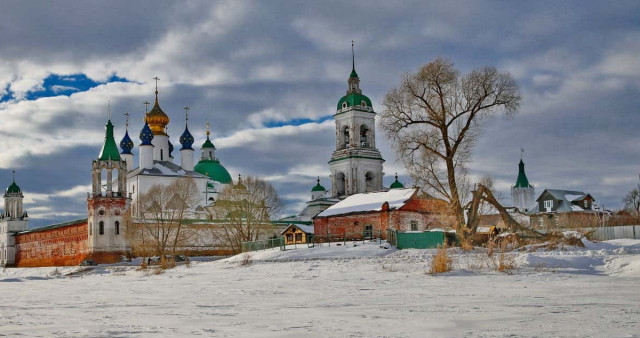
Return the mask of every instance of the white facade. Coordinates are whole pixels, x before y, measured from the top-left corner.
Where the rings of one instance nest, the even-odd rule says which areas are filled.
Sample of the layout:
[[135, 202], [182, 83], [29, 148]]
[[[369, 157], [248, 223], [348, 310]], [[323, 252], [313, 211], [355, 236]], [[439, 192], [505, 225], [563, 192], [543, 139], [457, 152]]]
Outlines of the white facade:
[[0, 266], [4, 267], [14, 265], [16, 252], [15, 247], [15, 239], [14, 235], [19, 232], [28, 230], [28, 216], [23, 210], [23, 196], [21, 191], [11, 192], [8, 189], [4, 196], [4, 203], [5, 207], [4, 211], [0, 216]]
[[349, 89], [346, 96], [340, 100], [338, 111], [334, 116], [336, 124], [336, 148], [329, 162], [330, 166], [332, 184], [331, 189], [333, 197], [345, 197], [353, 194], [379, 191], [383, 190], [383, 160], [379, 151], [376, 147], [375, 136], [375, 113], [369, 99], [360, 93], [359, 80], [354, 70], [349, 80]]
[[512, 204], [519, 210], [525, 212], [534, 207], [536, 203], [535, 194], [535, 189], [533, 186], [527, 187], [515, 187], [515, 186], [511, 188]]

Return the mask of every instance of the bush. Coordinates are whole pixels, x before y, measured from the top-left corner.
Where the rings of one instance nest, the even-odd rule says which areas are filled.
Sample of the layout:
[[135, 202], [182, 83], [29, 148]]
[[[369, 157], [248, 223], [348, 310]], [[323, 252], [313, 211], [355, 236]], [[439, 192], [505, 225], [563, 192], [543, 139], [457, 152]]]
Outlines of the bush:
[[242, 266], [248, 266], [252, 264], [252, 257], [250, 254], [246, 253], [245, 253], [240, 261], [239, 265]]
[[436, 253], [432, 259], [429, 273], [434, 274], [443, 273], [448, 272], [452, 270], [452, 259], [448, 255], [446, 246], [439, 246]]

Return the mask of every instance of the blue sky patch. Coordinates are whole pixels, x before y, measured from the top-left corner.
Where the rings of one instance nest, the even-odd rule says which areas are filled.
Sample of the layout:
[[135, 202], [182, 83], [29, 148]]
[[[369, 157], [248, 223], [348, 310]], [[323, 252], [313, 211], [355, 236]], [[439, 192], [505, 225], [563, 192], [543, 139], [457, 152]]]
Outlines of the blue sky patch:
[[[44, 97], [51, 97], [63, 95], [68, 96], [77, 92], [82, 92], [106, 83], [115, 82], [130, 82], [129, 80], [113, 75], [110, 78], [103, 82], [96, 82], [89, 78], [84, 74], [74, 74], [68, 75], [50, 74], [43, 82], [42, 88], [28, 92], [25, 98], [28, 100], [33, 100]], [[6, 91], [8, 92], [0, 98], [0, 102], [8, 101], [15, 98], [9, 86]]]
[[326, 121], [332, 118], [331, 114], [314, 120], [306, 118], [287, 120], [289, 121], [271, 121], [264, 123], [264, 127], [270, 128], [286, 126], [297, 126], [309, 123], [321, 123]]

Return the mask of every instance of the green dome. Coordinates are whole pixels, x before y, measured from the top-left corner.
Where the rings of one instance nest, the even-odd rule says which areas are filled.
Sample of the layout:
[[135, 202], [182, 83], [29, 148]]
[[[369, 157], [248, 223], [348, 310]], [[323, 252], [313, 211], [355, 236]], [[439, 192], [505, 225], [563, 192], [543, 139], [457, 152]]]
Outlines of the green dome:
[[232, 184], [232, 180], [229, 173], [218, 161], [214, 160], [210, 160], [201, 160], [195, 165], [194, 170], [199, 173], [207, 176], [213, 180], [225, 184]]
[[202, 147], [203, 149], [207, 148], [211, 148], [216, 149], [212, 142], [210, 140], [208, 134], [206, 140], [203, 144]]
[[338, 111], [342, 109], [343, 103], [345, 102], [347, 103], [347, 107], [360, 106], [361, 106], [362, 101], [366, 101], [367, 107], [372, 107], [371, 101], [367, 96], [357, 93], [350, 93], [340, 99], [337, 105], [337, 109]]
[[6, 193], [11, 194], [17, 194], [21, 193], [21, 190], [18, 185], [14, 182], [7, 188]]
[[317, 182], [317, 184], [313, 187], [311, 191], [314, 192], [323, 192], [327, 190], [321, 185], [320, 186], [320, 181], [318, 177]]
[[395, 177], [395, 181], [390, 185], [390, 189], [401, 189], [405, 188], [403, 184], [398, 181], [398, 176], [396, 173]]

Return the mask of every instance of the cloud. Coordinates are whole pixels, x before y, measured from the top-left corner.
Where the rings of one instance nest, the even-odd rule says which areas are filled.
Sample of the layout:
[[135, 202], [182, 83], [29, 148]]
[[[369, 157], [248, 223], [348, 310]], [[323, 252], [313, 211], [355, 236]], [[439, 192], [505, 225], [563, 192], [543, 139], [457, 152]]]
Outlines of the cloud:
[[[239, 173], [267, 177], [288, 202], [287, 213], [303, 206], [317, 175], [328, 188], [328, 161], [335, 146], [332, 116], [337, 100], [345, 94], [347, 77], [351, 68], [350, 40], [356, 42], [356, 67], [361, 78], [361, 87], [378, 111], [385, 94], [403, 76], [438, 56], [448, 57], [463, 72], [488, 64], [513, 73], [521, 87], [524, 99], [519, 114], [509, 120], [498, 118], [487, 122], [474, 154], [473, 177], [492, 176], [505, 199], [517, 174], [520, 147], [524, 147], [528, 177], [538, 190], [548, 187], [588, 190], [599, 200], [615, 206], [637, 178], [640, 138], [637, 134], [640, 79], [637, 42], [640, 31], [635, 15], [640, 4], [595, 2], [563, 3], [424, 2], [415, 0], [398, 3], [370, 1], [306, 3], [297, 7], [285, 2], [219, 1], [214, 2], [120, 1], [81, 3], [68, 7], [23, 2], [7, 3], [0, 13], [0, 101], [0, 182], [10, 182], [10, 170], [16, 168], [20, 185], [31, 195], [29, 205], [40, 213], [34, 223], [64, 220], [63, 213], [81, 214], [87, 210], [82, 192], [90, 181], [88, 167], [102, 144], [109, 101], [118, 141], [124, 134], [124, 113], [131, 113], [129, 133], [137, 145], [146, 101], [154, 102], [153, 76], [159, 76], [159, 104], [170, 117], [169, 133], [175, 146], [184, 128], [183, 106], [191, 107], [189, 125], [198, 145], [204, 141], [205, 122], [211, 123], [218, 156], [234, 177]], [[380, 128], [376, 139], [385, 161], [385, 185], [390, 184], [396, 171], [405, 184], [410, 184]], [[82, 87], [82, 76], [96, 84]], [[47, 81], [53, 74], [60, 77], [54, 84]], [[109, 82], [114, 76], [130, 82]]]

